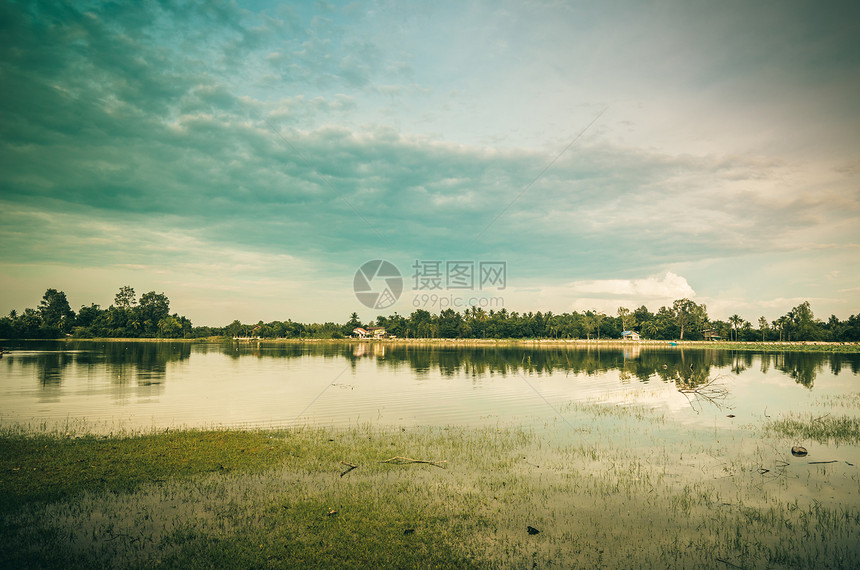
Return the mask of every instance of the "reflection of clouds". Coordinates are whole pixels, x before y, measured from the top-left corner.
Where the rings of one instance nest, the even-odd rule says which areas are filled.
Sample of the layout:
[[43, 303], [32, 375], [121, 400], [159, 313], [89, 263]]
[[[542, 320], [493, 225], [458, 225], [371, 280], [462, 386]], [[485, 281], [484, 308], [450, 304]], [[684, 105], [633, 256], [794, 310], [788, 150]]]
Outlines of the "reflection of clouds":
[[595, 382], [588, 386], [582, 386], [573, 400], [585, 404], [597, 404], [611, 406], [641, 406], [674, 415], [690, 407], [686, 398], [680, 394], [674, 384], [665, 382], [645, 384], [631, 384], [623, 382], [623, 370], [616, 374], [607, 373], [600, 382]]

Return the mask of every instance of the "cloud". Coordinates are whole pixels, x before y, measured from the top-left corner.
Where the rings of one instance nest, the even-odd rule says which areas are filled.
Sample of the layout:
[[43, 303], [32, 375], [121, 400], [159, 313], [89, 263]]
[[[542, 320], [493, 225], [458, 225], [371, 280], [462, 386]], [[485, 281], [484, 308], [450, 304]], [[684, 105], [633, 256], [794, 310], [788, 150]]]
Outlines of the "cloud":
[[576, 281], [569, 285], [572, 293], [580, 295], [600, 295], [623, 296], [639, 299], [669, 299], [690, 298], [695, 296], [695, 292], [684, 277], [675, 274], [670, 271], [661, 276], [653, 276], [642, 279], [616, 279]]
[[[844, 270], [828, 287], [845, 289], [859, 277], [845, 253], [821, 247], [860, 242], [860, 188], [856, 187], [857, 112], [856, 50], [843, 49], [857, 36], [832, 25], [838, 11], [811, 16], [800, 3], [777, 12], [769, 5], [737, 11], [675, 4], [620, 10], [546, 2], [522, 8], [477, 3], [465, 11], [455, 4], [363, 10], [360, 5], [258, 9], [236, 4], [138, 3], [123, 9], [112, 3], [4, 2], [0, 105], [0, 263], [75, 263], [93, 268], [122, 263], [142, 267], [179, 266], [193, 274], [185, 248], [242, 266], [224, 250], [265, 257], [291, 256], [324, 281], [371, 258], [506, 260], [513, 281], [556, 294], [558, 298], [665, 299], [712, 294], [736, 278], [730, 270], [693, 275], [680, 267], [704, 260], [724, 260], [729, 270], [738, 257], [759, 254], [758, 267], [745, 266], [745, 278], [756, 282], [743, 295], [792, 298], [816, 287], [805, 250], [820, 251], [816, 268]], [[549, 162], [605, 107], [601, 118], [538, 178]], [[808, 276], [791, 291], [779, 292], [791, 270]]]

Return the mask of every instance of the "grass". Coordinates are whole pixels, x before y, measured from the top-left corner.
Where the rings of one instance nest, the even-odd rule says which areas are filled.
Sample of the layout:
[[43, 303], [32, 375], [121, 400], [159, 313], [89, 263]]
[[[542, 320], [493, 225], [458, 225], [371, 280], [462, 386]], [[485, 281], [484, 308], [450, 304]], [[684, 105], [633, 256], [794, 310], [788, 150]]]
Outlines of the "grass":
[[825, 395], [818, 398], [813, 404], [819, 406], [823, 406], [835, 408], [860, 409], [860, 393], [854, 392], [853, 393], [830, 395]]
[[[573, 406], [570, 421], [585, 428], [550, 439], [530, 430], [462, 427], [393, 429], [358, 426], [347, 429], [308, 428], [283, 431], [196, 430], [111, 437], [21, 434], [8, 429], [0, 438], [0, 567], [31, 568], [164, 568], [371, 567], [398, 568], [649, 567], [847, 567], [860, 565], [858, 474], [846, 464], [816, 470], [779, 452], [764, 439], [752, 446], [747, 440], [679, 430], [682, 440], [666, 445], [664, 420], [649, 421], [644, 410], [615, 411], [601, 430], [591, 428], [604, 417], [591, 406]], [[444, 469], [433, 465], [381, 463], [395, 455], [448, 463]], [[347, 473], [342, 460], [359, 466]], [[528, 525], [541, 532], [529, 535]]]
[[663, 343], [676, 342], [680, 346], [686, 348], [699, 348], [740, 351], [775, 352], [817, 352], [840, 353], [860, 353], [860, 343], [854, 342], [824, 342], [802, 341], [781, 342], [775, 341], [760, 342], [756, 341], [659, 341]]
[[71, 342], [83, 340], [105, 342], [177, 342], [192, 343], [233, 342], [259, 344], [301, 344], [309, 342], [318, 343], [365, 343], [369, 342], [393, 344], [427, 344], [448, 346], [589, 346], [626, 347], [663, 347], [672, 342], [685, 348], [705, 348], [709, 349], [775, 352], [819, 352], [860, 353], [860, 342], [788, 341], [713, 341], [663, 340], [644, 339], [640, 341], [627, 341], [617, 338], [589, 339], [518, 338], [484, 339], [425, 338], [369, 339], [346, 338], [340, 339], [308, 338], [269, 338], [236, 340], [224, 335], [189, 339], [127, 338], [73, 338], [53, 339]]
[[796, 439], [815, 441], [819, 443], [849, 444], [860, 445], [860, 418], [848, 416], [832, 416], [828, 414], [816, 417], [809, 413], [804, 414], [792, 414], [764, 423], [764, 432]]

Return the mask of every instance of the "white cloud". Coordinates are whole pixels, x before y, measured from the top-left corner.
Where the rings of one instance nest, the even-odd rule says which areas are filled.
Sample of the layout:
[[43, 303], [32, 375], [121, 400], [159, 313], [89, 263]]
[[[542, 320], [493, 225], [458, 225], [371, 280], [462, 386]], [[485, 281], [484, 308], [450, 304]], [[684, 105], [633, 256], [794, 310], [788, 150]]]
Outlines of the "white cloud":
[[575, 281], [569, 285], [570, 291], [578, 295], [602, 295], [623, 296], [640, 299], [674, 299], [695, 297], [695, 292], [684, 277], [667, 271], [664, 275], [652, 276], [642, 279], [620, 279]]

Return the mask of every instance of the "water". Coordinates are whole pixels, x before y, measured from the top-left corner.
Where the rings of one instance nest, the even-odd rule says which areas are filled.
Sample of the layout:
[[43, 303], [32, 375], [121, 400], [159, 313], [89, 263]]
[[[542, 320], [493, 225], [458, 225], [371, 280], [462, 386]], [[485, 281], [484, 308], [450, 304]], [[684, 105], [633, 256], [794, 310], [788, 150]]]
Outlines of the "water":
[[[482, 347], [367, 343], [255, 343], [195, 344], [180, 342], [21, 342], [6, 346], [11, 350], [0, 359], [0, 425], [44, 426], [54, 428], [85, 423], [90, 430], [110, 431], [176, 427], [277, 427], [306, 424], [340, 426], [370, 423], [381, 425], [430, 425], [567, 426], [571, 411], [580, 405], [644, 407], [680, 425], [733, 428], [790, 412], [829, 412], [831, 403], [860, 392], [860, 354], [738, 352], [675, 348]], [[682, 393], [679, 389], [700, 387], [710, 382], [719, 390], [712, 402], [695, 392]], [[857, 415], [857, 403], [839, 412]]]

